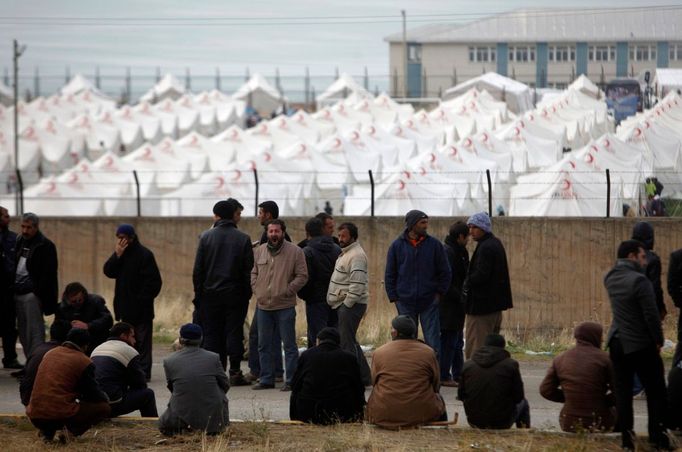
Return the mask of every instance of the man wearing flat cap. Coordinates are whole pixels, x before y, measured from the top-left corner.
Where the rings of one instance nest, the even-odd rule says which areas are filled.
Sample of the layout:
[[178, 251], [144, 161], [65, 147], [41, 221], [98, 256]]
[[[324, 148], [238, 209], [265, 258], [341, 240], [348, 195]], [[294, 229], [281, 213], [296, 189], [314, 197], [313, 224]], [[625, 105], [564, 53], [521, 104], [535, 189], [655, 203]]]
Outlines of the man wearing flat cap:
[[358, 362], [355, 355], [340, 349], [340, 332], [334, 327], [325, 327], [317, 334], [316, 345], [301, 354], [292, 382], [292, 392], [290, 400], [290, 419], [317, 424], [327, 425], [343, 422], [361, 421], [365, 404], [364, 389]]
[[373, 388], [367, 404], [367, 421], [385, 428], [397, 429], [425, 424], [430, 422], [448, 420], [444, 402], [439, 392], [440, 380], [438, 362], [434, 350], [416, 338], [417, 330], [416, 324], [411, 316], [400, 315], [393, 319], [391, 331], [392, 341], [378, 348], [373, 355], [372, 364], [372, 382]]
[[154, 311], [154, 300], [161, 290], [162, 280], [154, 255], [150, 250], [141, 244], [132, 225], [128, 224], [121, 224], [116, 231], [117, 240], [114, 252], [104, 265], [103, 271], [106, 276], [115, 280], [114, 301], [114, 312], [116, 321], [122, 321], [133, 325], [135, 333], [136, 348], [140, 354], [140, 360], [148, 382], [151, 378], [152, 356], [152, 339]]
[[181, 326], [179, 342], [182, 348], [165, 359], [163, 365], [168, 387], [171, 393], [167, 409], [159, 419], [159, 428], [162, 434], [170, 436], [188, 431], [204, 431], [209, 434], [221, 433], [229, 424], [228, 402], [226, 395], [229, 388], [229, 381], [219, 357], [216, 353], [200, 348], [202, 340], [202, 328], [198, 325], [189, 323]]
[[417, 325], [420, 321], [425, 342], [439, 354], [440, 344], [439, 299], [448, 291], [451, 280], [451, 271], [443, 245], [435, 238], [427, 234], [428, 224], [428, 217], [423, 211], [411, 210], [405, 215], [405, 230], [390, 246], [387, 256], [385, 275], [385, 287], [390, 302], [395, 303], [398, 313], [410, 316]]
[[493, 235], [491, 221], [487, 213], [479, 212], [470, 217], [467, 222], [471, 238], [478, 243], [471, 259], [462, 292], [462, 302], [466, 314], [465, 325], [466, 336], [465, 353], [467, 359], [471, 358], [474, 352], [482, 346], [487, 335], [493, 333], [499, 333], [502, 321], [502, 311], [513, 308], [509, 273], [505, 249], [501, 241]]

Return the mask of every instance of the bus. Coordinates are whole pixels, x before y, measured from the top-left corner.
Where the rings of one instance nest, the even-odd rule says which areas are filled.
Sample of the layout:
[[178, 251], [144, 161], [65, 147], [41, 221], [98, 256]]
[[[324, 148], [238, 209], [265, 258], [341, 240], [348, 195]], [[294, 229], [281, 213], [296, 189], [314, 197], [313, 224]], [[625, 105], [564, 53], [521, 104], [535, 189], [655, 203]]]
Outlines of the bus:
[[615, 79], [609, 82], [606, 87], [605, 93], [607, 105], [610, 113], [612, 113], [617, 124], [626, 118], [642, 111], [642, 93], [639, 81], [635, 79], [625, 78]]

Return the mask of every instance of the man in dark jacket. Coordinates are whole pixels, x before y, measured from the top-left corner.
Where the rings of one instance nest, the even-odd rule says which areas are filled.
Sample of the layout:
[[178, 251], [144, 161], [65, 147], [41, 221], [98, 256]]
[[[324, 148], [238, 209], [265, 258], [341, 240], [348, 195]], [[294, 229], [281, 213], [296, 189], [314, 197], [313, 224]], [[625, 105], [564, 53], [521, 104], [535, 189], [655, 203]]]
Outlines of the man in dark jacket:
[[340, 335], [336, 328], [324, 327], [317, 336], [317, 345], [308, 349], [301, 354], [292, 383], [292, 391], [290, 401], [290, 419], [317, 424], [327, 425], [339, 422], [350, 422], [362, 419], [365, 402], [364, 395], [364, 385], [361, 379], [360, 370], [356, 357], [340, 348]]
[[674, 304], [679, 310], [677, 328], [677, 340], [678, 344], [675, 354], [675, 360], [679, 362], [682, 357], [682, 248], [672, 252], [670, 256], [667, 280], [667, 289], [669, 294], [672, 299]]
[[435, 238], [427, 234], [428, 224], [428, 217], [423, 211], [411, 210], [405, 216], [405, 231], [389, 246], [385, 272], [385, 287], [390, 302], [395, 303], [399, 314], [410, 316], [418, 325], [420, 320], [425, 342], [440, 356], [440, 328], [438, 304], [441, 297], [446, 294], [451, 282], [451, 273], [443, 245]]
[[480, 212], [469, 218], [467, 222], [472, 239], [477, 242], [477, 246], [471, 259], [464, 285], [462, 296], [466, 317], [465, 323], [466, 337], [465, 358], [469, 359], [478, 348], [482, 346], [486, 336], [492, 333], [499, 333], [502, 321], [502, 311], [512, 308], [512, 297], [509, 273], [505, 249], [500, 240], [493, 235], [491, 222], [489, 216], [484, 212]]
[[27, 361], [23, 375], [20, 380], [20, 385], [19, 389], [21, 402], [26, 407], [29, 403], [35, 380], [39, 367], [46, 353], [62, 344], [66, 339], [69, 332], [72, 328], [69, 322], [56, 319], [52, 324], [50, 328], [50, 341], [41, 344], [37, 346]]
[[[331, 237], [335, 244], [339, 245], [338, 238], [334, 235], [335, 231], [335, 222], [333, 216], [325, 212], [320, 212], [313, 217], [318, 219], [322, 222], [323, 228], [322, 226], [323, 235]], [[310, 238], [309, 236], [308, 236], [296, 245], [301, 248], [305, 248], [307, 245]]]
[[39, 217], [33, 213], [25, 213], [22, 217], [21, 229], [23, 233], [16, 243], [16, 266], [14, 286], [14, 297], [19, 336], [26, 358], [30, 356], [34, 348], [45, 341], [45, 328], [43, 315], [50, 315], [55, 313], [58, 301], [58, 281], [57, 274], [58, 264], [56, 246], [39, 231]]
[[147, 387], [145, 374], [140, 362], [139, 353], [134, 349], [135, 341], [134, 328], [129, 323], [119, 322], [111, 328], [109, 339], [93, 350], [91, 358], [95, 366], [95, 377], [100, 387], [108, 395], [112, 418], [139, 410], [142, 417], [158, 417], [154, 391]]
[[461, 303], [461, 291], [469, 264], [469, 256], [466, 246], [468, 241], [469, 231], [467, 225], [459, 221], [451, 225], [448, 235], [445, 239], [445, 250], [451, 270], [451, 283], [447, 293], [442, 298], [439, 304], [440, 323], [441, 351], [440, 359], [441, 385], [456, 387], [459, 380], [464, 359], [463, 352], [463, 331], [465, 316]]
[[309, 238], [307, 244], [303, 249], [305, 255], [308, 272], [308, 283], [299, 291], [298, 296], [306, 302], [307, 335], [308, 348], [313, 348], [318, 334], [324, 327], [338, 327], [338, 313], [330, 307], [326, 301], [330, 281], [334, 268], [336, 260], [341, 253], [341, 248], [335, 244], [331, 237], [323, 234], [323, 222], [317, 218], [309, 219], [305, 226], [306, 233]]
[[28, 407], [25, 412], [33, 425], [39, 429], [44, 441], [51, 442], [57, 431], [65, 427], [71, 435], [80, 436], [91, 427], [109, 416], [110, 412], [107, 396], [98, 386], [94, 374], [94, 364], [85, 354], [89, 339], [88, 330], [72, 329], [68, 334], [64, 343], [46, 353], [39, 367]]
[[505, 350], [506, 343], [504, 337], [498, 334], [490, 334], [485, 338], [484, 345], [475, 352], [471, 359], [464, 364], [458, 390], [458, 399], [463, 402], [468, 423], [473, 427], [484, 429], [508, 429], [514, 424], [519, 428], [530, 428], [530, 411], [528, 403], [524, 395], [524, 389], [518, 362], [511, 358], [509, 352]]
[[113, 320], [111, 314], [105, 304], [104, 298], [96, 294], [90, 294], [84, 286], [78, 282], [72, 282], [66, 286], [62, 297], [62, 301], [59, 305], [54, 318], [61, 319], [69, 322], [73, 328], [79, 328], [88, 330], [90, 337], [89, 353], [106, 340], [109, 334], [109, 330], [113, 324]]
[[659, 313], [657, 309], [652, 285], [645, 275], [646, 255], [644, 244], [633, 240], [628, 240], [621, 243], [618, 249], [616, 265], [606, 275], [604, 282], [610, 301], [613, 317], [607, 341], [615, 375], [615, 388], [619, 427], [622, 433], [622, 447], [634, 450], [634, 443], [632, 394], [634, 374], [638, 375], [646, 391], [649, 421], [648, 426], [649, 439], [657, 448], [670, 449], [670, 442], [665, 433], [665, 421], [667, 413], [667, 404], [665, 391], [664, 366], [659, 353], [664, 341]]
[[636, 240], [642, 243], [645, 247], [647, 262], [646, 260], [645, 274], [652, 284], [656, 299], [656, 305], [662, 322], [667, 314], [667, 310], [664, 301], [661, 278], [662, 267], [660, 257], [653, 251], [654, 245], [654, 230], [650, 223], [642, 221], [635, 224], [632, 231], [632, 240]]
[[147, 380], [151, 380], [153, 320], [154, 316], [154, 300], [161, 290], [162, 282], [161, 276], [153, 253], [141, 244], [132, 225], [128, 224], [122, 224], [117, 229], [116, 233], [117, 241], [114, 252], [104, 265], [103, 271], [106, 276], [115, 280], [114, 310], [115, 320], [130, 323], [134, 328], [136, 337], [136, 347], [140, 354], [140, 358]]
[[231, 385], [248, 385], [240, 369], [240, 364], [244, 354], [243, 335], [243, 326], [247, 313], [249, 300], [251, 296], [250, 274], [254, 261], [251, 239], [248, 235], [238, 230], [234, 220], [235, 204], [224, 200], [214, 204], [214, 226], [200, 235], [193, 271], [193, 281], [196, 303], [200, 321], [204, 334], [203, 348], [219, 355], [224, 369], [227, 369], [227, 359], [229, 355]]
[[0, 207], [0, 301], [0, 336], [2, 340], [3, 350], [3, 358], [2, 362], [5, 369], [21, 369], [24, 367], [17, 361], [16, 344], [17, 336], [15, 307], [13, 289], [16, 253], [15, 249], [17, 238], [17, 234], [9, 229], [10, 216], [6, 208]]

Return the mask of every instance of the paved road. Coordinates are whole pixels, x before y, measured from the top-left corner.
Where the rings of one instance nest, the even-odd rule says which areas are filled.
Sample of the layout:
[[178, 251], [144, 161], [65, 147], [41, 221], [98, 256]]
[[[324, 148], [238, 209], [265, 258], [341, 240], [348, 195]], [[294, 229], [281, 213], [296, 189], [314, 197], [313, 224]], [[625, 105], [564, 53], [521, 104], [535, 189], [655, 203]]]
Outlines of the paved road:
[[[252, 420], [265, 419], [283, 420], [289, 418], [288, 403], [290, 393], [284, 393], [278, 390], [253, 391], [250, 387], [234, 387], [229, 390], [230, 417], [234, 419]], [[537, 390], [551, 359], [537, 360], [522, 361], [520, 366], [525, 386], [526, 395], [531, 408], [531, 420], [533, 427], [559, 430], [558, 417], [561, 405], [543, 399]], [[171, 351], [169, 345], [155, 345], [151, 386], [157, 397], [157, 405], [160, 414], [165, 408], [170, 395], [167, 389], [161, 362]], [[0, 369], [0, 413], [23, 413], [24, 409], [19, 400], [17, 380], [11, 377], [8, 370]], [[446, 402], [449, 417], [456, 411], [460, 417], [459, 425], [467, 425], [462, 403], [456, 399], [456, 388], [444, 387], [440, 390]], [[646, 400], [635, 400], [635, 430], [646, 434]], [[371, 388], [366, 391], [366, 397], [370, 396]], [[242, 365], [246, 373], [247, 369], [245, 361]]]

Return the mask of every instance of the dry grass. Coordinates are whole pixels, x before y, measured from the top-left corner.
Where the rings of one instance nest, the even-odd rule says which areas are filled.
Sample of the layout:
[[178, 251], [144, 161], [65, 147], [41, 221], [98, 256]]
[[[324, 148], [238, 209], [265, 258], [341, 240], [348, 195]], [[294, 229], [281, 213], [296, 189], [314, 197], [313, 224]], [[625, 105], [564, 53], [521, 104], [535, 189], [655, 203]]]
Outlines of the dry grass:
[[106, 423], [88, 432], [71, 444], [64, 446], [45, 446], [38, 438], [35, 430], [25, 419], [0, 421], [0, 436], [3, 440], [5, 450], [21, 452], [38, 450], [91, 451], [153, 450], [174, 451], [204, 451], [209, 452], [226, 450], [281, 451], [399, 451], [475, 449], [511, 451], [600, 451], [619, 450], [618, 436], [569, 435], [558, 433], [513, 430], [498, 432], [486, 432], [465, 428], [408, 430], [400, 432], [382, 430], [366, 425], [341, 425], [328, 427], [270, 424], [259, 422], [234, 423], [223, 435], [214, 436], [196, 434], [167, 438], [160, 435], [152, 422], [119, 421]]

